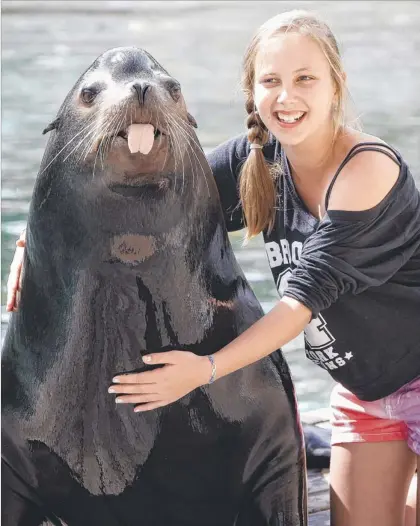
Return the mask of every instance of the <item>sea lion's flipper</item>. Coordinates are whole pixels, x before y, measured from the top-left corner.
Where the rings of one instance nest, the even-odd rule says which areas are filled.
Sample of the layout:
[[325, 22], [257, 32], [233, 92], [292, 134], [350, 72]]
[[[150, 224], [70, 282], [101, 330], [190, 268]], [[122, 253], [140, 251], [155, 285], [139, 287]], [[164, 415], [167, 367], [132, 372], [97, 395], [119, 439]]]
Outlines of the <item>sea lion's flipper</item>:
[[58, 117], [45, 128], [42, 133], [44, 135], [54, 129], [58, 129], [58, 127], [60, 123], [60, 118]]
[[287, 481], [284, 485], [278, 477], [259, 488], [250, 495], [243, 499], [243, 505], [234, 522], [234, 526], [307, 526], [306, 476], [305, 471], [303, 466], [299, 466], [300, 469], [287, 475]]
[[28, 450], [24, 441], [20, 440], [18, 431], [6, 415], [2, 420], [2, 458], [1, 462], [2, 498], [1, 522], [2, 526], [39, 526], [45, 523], [55, 526], [62, 526], [62, 522], [53, 514], [48, 512], [36, 489], [37, 483], [28, 454]]
[[195, 119], [191, 114], [187, 113], [188, 121], [194, 128], [198, 128], [198, 127], [197, 123]]
[[[48, 520], [44, 511], [37, 498], [33, 498], [34, 494], [32, 490], [18, 474], [2, 459], [1, 465], [2, 489], [2, 501], [1, 522], [2, 526], [39, 526]], [[48, 523], [56, 526], [61, 526], [61, 523], [56, 521]]]

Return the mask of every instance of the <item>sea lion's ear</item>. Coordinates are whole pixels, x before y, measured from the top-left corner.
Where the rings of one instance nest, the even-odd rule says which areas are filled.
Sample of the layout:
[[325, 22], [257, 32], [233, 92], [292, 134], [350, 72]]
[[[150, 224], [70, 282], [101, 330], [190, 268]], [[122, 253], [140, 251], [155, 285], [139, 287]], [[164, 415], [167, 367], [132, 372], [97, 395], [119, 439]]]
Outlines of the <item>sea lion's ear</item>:
[[197, 123], [195, 119], [191, 114], [187, 113], [188, 122], [195, 128], [199, 128], [198, 127]]
[[44, 135], [54, 129], [57, 129], [60, 123], [60, 118], [57, 118], [52, 122], [43, 130], [42, 134]]

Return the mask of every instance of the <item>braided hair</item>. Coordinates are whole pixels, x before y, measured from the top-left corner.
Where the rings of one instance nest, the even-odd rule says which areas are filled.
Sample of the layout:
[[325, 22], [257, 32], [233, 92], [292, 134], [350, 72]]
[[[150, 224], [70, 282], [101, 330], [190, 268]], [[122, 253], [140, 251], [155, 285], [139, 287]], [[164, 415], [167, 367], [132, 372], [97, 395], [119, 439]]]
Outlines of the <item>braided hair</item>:
[[248, 140], [251, 146], [249, 154], [241, 170], [239, 187], [240, 197], [247, 227], [246, 240], [250, 239], [266, 229], [270, 230], [273, 225], [275, 214], [276, 192], [273, 172], [265, 159], [262, 148], [268, 141], [269, 133], [256, 110], [252, 91], [248, 88], [245, 107], [248, 115], [246, 121], [248, 132]]

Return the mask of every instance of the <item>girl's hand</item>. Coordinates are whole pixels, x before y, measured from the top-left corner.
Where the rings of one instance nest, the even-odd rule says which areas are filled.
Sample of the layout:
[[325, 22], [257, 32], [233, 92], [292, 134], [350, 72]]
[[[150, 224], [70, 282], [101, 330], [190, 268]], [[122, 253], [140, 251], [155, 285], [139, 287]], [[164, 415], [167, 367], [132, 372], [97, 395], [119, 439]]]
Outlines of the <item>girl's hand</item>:
[[7, 300], [6, 309], [8, 312], [12, 311], [16, 311], [19, 303], [22, 273], [22, 266], [24, 257], [25, 237], [26, 230], [24, 231], [16, 243], [16, 248], [12, 263], [11, 264], [7, 284]]
[[179, 399], [198, 387], [207, 383], [211, 376], [212, 366], [207, 356], [198, 356], [191, 352], [174, 350], [169, 352], [151, 354], [143, 357], [144, 362], [149, 365], [164, 364], [164, 366], [155, 370], [138, 373], [119, 375], [112, 379], [114, 383], [107, 392], [121, 395], [116, 398], [116, 403], [123, 403], [142, 404], [134, 407], [135, 412], [146, 411], [167, 405]]

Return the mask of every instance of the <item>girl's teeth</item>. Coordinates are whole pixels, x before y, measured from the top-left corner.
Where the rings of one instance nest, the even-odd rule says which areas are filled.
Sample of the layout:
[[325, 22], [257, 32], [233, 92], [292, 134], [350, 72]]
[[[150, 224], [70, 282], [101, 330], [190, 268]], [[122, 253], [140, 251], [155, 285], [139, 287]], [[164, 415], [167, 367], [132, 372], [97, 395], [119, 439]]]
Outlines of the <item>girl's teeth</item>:
[[296, 122], [298, 120], [304, 115], [304, 112], [301, 112], [296, 114], [290, 115], [285, 115], [278, 113], [277, 114], [278, 117], [281, 122], [290, 123]]

